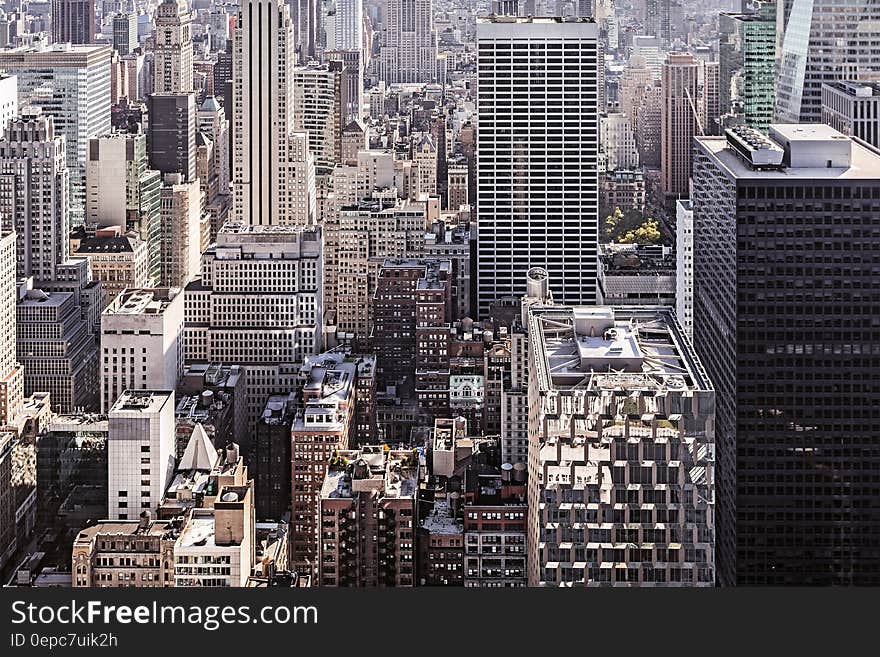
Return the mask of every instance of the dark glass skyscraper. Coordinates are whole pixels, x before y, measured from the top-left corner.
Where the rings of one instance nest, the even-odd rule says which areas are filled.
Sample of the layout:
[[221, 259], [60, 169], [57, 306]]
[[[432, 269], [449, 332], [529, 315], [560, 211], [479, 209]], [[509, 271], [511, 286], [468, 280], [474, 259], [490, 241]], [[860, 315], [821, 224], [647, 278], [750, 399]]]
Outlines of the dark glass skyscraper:
[[721, 584], [758, 585], [789, 584], [814, 585], [880, 584], [880, 375], [880, 152], [845, 138], [825, 125], [770, 125], [770, 139], [744, 127], [726, 137], [697, 137], [693, 179], [694, 245], [694, 345], [716, 389], [717, 572]]

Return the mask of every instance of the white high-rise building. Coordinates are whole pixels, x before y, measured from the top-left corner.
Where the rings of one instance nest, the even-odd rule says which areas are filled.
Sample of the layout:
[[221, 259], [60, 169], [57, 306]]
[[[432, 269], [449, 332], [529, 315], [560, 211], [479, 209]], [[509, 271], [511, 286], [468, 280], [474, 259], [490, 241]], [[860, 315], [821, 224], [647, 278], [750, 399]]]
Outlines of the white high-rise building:
[[336, 9], [333, 34], [334, 34], [334, 44], [328, 43], [327, 50], [363, 50], [363, 0], [335, 0]]
[[70, 221], [72, 226], [83, 224], [85, 214], [85, 178], [89, 139], [94, 136], [109, 133], [111, 129], [110, 96], [111, 77], [110, 66], [111, 47], [106, 45], [72, 45], [68, 43], [58, 43], [48, 46], [25, 46], [0, 51], [0, 68], [18, 77], [19, 103], [22, 108], [27, 105], [41, 108], [44, 114], [53, 116], [56, 133], [64, 135], [66, 143], [70, 193]]
[[65, 138], [57, 134], [53, 117], [43, 115], [38, 108], [28, 108], [20, 119], [10, 121], [4, 137], [0, 141], [0, 218], [4, 231], [13, 230], [17, 233], [17, 278], [32, 277], [39, 282], [51, 282], [59, 279], [58, 268], [67, 261], [69, 253], [68, 175]]
[[694, 320], [693, 313], [694, 293], [693, 286], [694, 250], [693, 229], [694, 214], [690, 199], [678, 199], [676, 203], [676, 286], [676, 315], [689, 340], [693, 340], [693, 326]]
[[321, 350], [323, 276], [321, 229], [316, 227], [267, 226], [227, 223], [218, 234], [217, 241], [202, 257], [202, 276], [185, 288], [185, 359], [187, 363], [227, 362], [247, 367], [248, 416], [253, 427], [256, 423], [270, 394], [296, 389], [297, 374], [305, 357]]
[[633, 128], [627, 114], [618, 112], [612, 112], [600, 117], [601, 146], [605, 161], [605, 167], [607, 171], [613, 171], [619, 169], [633, 169], [639, 167], [639, 161]]
[[9, 121], [18, 115], [18, 79], [16, 75], [4, 75], [0, 74], [0, 136], [2, 136]]
[[293, 69], [293, 82], [294, 130], [308, 132], [309, 146], [317, 164], [331, 165], [339, 161], [342, 125], [341, 98], [342, 66], [341, 62], [332, 62], [328, 65], [321, 65], [314, 63]]
[[154, 93], [168, 93], [179, 94], [193, 91], [193, 56], [192, 23], [193, 15], [186, 0], [165, 0], [157, 7], [155, 17], [154, 74]]
[[115, 520], [137, 519], [143, 511], [155, 511], [161, 502], [165, 491], [174, 473], [176, 463], [175, 452], [175, 406], [173, 390], [155, 391], [124, 391], [108, 412], [107, 462], [108, 466], [108, 518]]
[[390, 0], [385, 5], [385, 23], [379, 57], [379, 79], [389, 84], [399, 83], [432, 82], [436, 80], [437, 62], [437, 45], [434, 27], [432, 0]]
[[183, 371], [183, 292], [177, 288], [147, 288], [143, 289], [127, 289], [117, 296], [104, 311], [101, 318], [101, 411], [106, 412], [126, 390], [175, 389]]
[[161, 190], [161, 282], [164, 287], [183, 287], [198, 275], [202, 250], [202, 230], [201, 191], [198, 178], [185, 183], [181, 174], [166, 174], [164, 184]]
[[16, 263], [15, 253], [16, 247], [16, 237], [14, 232], [8, 231], [0, 239], [0, 425], [9, 424], [24, 400], [24, 386], [23, 371], [17, 360], [16, 328], [17, 324]]
[[[567, 303], [595, 303], [597, 290], [598, 194], [597, 25], [585, 19], [506, 17], [485, 18], [477, 23], [479, 96], [478, 103], [478, 303], [481, 317], [495, 299], [523, 294], [527, 269], [544, 267], [556, 282], [560, 299]], [[517, 63], [519, 59], [528, 59], [528, 64]]]
[[233, 221], [254, 225], [283, 225], [292, 223], [291, 186], [300, 183], [292, 179], [296, 163], [291, 164], [290, 136], [294, 129], [293, 71], [295, 64], [294, 28], [288, 4], [274, 0], [243, 0], [235, 37], [234, 53], [233, 130], [234, 137], [233, 158]]

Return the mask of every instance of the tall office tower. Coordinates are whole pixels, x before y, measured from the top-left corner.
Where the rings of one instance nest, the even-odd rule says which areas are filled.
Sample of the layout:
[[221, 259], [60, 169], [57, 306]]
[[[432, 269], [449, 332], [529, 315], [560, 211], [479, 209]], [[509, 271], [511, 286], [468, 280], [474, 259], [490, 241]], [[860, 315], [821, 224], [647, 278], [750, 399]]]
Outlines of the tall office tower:
[[822, 84], [822, 122], [829, 125], [845, 135], [857, 137], [876, 147], [880, 147], [880, 83], [863, 83], [851, 81], [840, 81]]
[[158, 170], [163, 174], [181, 173], [185, 181], [196, 181], [196, 166], [197, 102], [195, 93], [176, 94], [172, 93], [157, 93], [148, 97], [149, 122], [147, 138], [150, 168]]
[[52, 0], [51, 5], [52, 31], [52, 40], [56, 43], [87, 44], [95, 43], [95, 32], [96, 16], [94, 0]]
[[324, 66], [313, 62], [304, 67], [297, 67], [292, 71], [293, 85], [293, 130], [308, 132], [309, 148], [317, 165], [331, 166], [341, 160], [342, 102], [342, 61], [333, 61]]
[[379, 78], [387, 84], [421, 82], [435, 82], [437, 74], [437, 45], [434, 27], [433, 6], [432, 0], [390, 0], [384, 7], [385, 22], [379, 53]]
[[79, 295], [73, 292], [47, 291], [33, 288], [33, 279], [29, 278], [19, 283], [17, 313], [17, 347], [18, 359], [24, 370], [24, 396], [39, 392], [49, 392], [53, 411], [69, 414], [76, 409], [95, 410], [99, 385], [97, 375], [97, 349], [89, 321], [83, 317]]
[[689, 181], [692, 169], [692, 139], [698, 132], [697, 122], [699, 101], [698, 88], [699, 62], [690, 54], [669, 54], [662, 68], [661, 143], [661, 167], [662, 189], [667, 198], [687, 197], [689, 190]]
[[184, 287], [198, 275], [202, 250], [201, 225], [202, 221], [200, 184], [198, 180], [186, 182], [180, 174], [167, 174], [160, 192], [161, 204], [160, 216], [161, 232], [161, 273], [160, 280], [163, 287]]
[[318, 555], [323, 522], [319, 514], [322, 488], [329, 464], [337, 452], [352, 447], [355, 430], [356, 382], [356, 364], [352, 361], [323, 360], [323, 355], [306, 360], [301, 369], [302, 403], [296, 414], [291, 430], [292, 460], [291, 521], [292, 538], [291, 545], [291, 560], [296, 570], [316, 574], [318, 570]]
[[765, 133], [773, 117], [775, 90], [776, 33], [776, 4], [772, 2], [760, 2], [757, 13], [739, 14], [721, 13], [719, 17], [720, 107], [721, 114], [727, 114], [734, 121], [741, 117], [742, 122]]
[[363, 31], [363, 0], [336, 0], [336, 15], [334, 35], [334, 43], [327, 43], [327, 50], [362, 51], [364, 46]]
[[466, 162], [459, 164], [450, 164], [447, 168], [447, 210], [456, 211], [463, 205], [469, 205], [468, 188], [468, 168]]
[[880, 418], [880, 384], [876, 377], [880, 340], [872, 320], [880, 310], [875, 288], [880, 249], [874, 248], [880, 209], [880, 154], [825, 125], [770, 125], [769, 138], [742, 126], [727, 131], [727, 138], [696, 138], [692, 203], [694, 219], [694, 344], [717, 390], [719, 578], [722, 584], [875, 585], [880, 582], [877, 496], [880, 490], [874, 467], [880, 460], [876, 429]]
[[645, 58], [640, 56], [632, 56], [627, 66], [620, 75], [618, 79], [618, 103], [620, 111], [627, 115], [632, 126], [636, 125], [638, 110], [643, 100], [646, 89], [652, 86], [654, 81], [653, 72], [648, 68]]
[[[319, 584], [324, 587], [409, 587], [414, 585], [414, 542], [412, 538], [412, 523], [416, 516], [416, 502], [419, 479], [419, 463], [410, 450], [385, 450], [381, 445], [371, 445], [355, 450], [339, 452], [340, 458], [330, 464], [320, 494], [320, 517], [336, 541], [321, 540], [319, 555]], [[378, 532], [378, 541], [360, 541], [357, 536]], [[373, 518], [382, 518], [385, 522], [374, 523]]]
[[269, 396], [256, 427], [254, 472], [256, 496], [255, 502], [257, 519], [282, 518], [290, 509], [292, 488], [291, 429], [298, 406], [298, 401], [295, 392]]
[[638, 167], [639, 161], [635, 141], [634, 131], [627, 115], [619, 112], [613, 112], [600, 116], [600, 147], [604, 158], [606, 170], [611, 171], [619, 169], [633, 169]]
[[715, 391], [671, 311], [664, 307], [597, 307], [543, 306], [537, 303], [528, 310], [529, 354], [529, 436], [527, 549], [530, 586], [713, 586], [715, 582], [714, 464], [714, 437]]
[[676, 314], [689, 341], [693, 341], [693, 300], [694, 296], [693, 285], [693, 211], [691, 201], [687, 199], [679, 199], [676, 204], [676, 239], [675, 243], [676, 263], [676, 283], [675, 302]]
[[[477, 196], [478, 226], [478, 314], [483, 317], [493, 300], [522, 294], [526, 271], [533, 266], [545, 267], [560, 282], [560, 299], [573, 303], [594, 303], [596, 298], [598, 214], [597, 25], [582, 19], [497, 17], [477, 22], [478, 58], [478, 145], [479, 190]], [[528, 56], [527, 71], [512, 60]]]
[[107, 459], [108, 469], [108, 518], [115, 520], [138, 519], [143, 511], [155, 512], [174, 473], [176, 464], [174, 398], [173, 390], [139, 390], [124, 392], [114, 403], [108, 413]]
[[8, 75], [4, 73], [0, 73], [0, 136], [1, 138], [10, 120], [17, 117], [19, 112], [18, 99], [18, 79], [16, 75]]
[[699, 82], [700, 97], [697, 132], [704, 135], [715, 135], [720, 133], [720, 82], [719, 78], [720, 66], [718, 62], [700, 61]]
[[10, 425], [24, 401], [24, 382], [22, 368], [17, 359], [16, 344], [16, 299], [16, 234], [12, 231], [7, 231], [0, 240], [0, 425]]
[[186, 0], [164, 0], [158, 6], [155, 14], [153, 88], [153, 93], [183, 94], [193, 92], [193, 45], [191, 32], [193, 16]]
[[880, 60], [874, 54], [880, 44], [880, 6], [867, 0], [854, 0], [843, 4], [830, 0], [815, 0], [811, 2], [795, 2], [788, 0], [780, 5], [777, 14], [777, 51], [776, 92], [774, 120], [781, 123], [816, 122], [821, 120], [821, 83], [845, 80], [876, 81], [880, 76]]
[[149, 168], [146, 134], [112, 133], [94, 137], [89, 140], [88, 157], [86, 169], [86, 222], [96, 227], [119, 226], [125, 231], [134, 231], [147, 246], [148, 262], [148, 282], [158, 283], [161, 263], [161, 233], [160, 206], [161, 172]]
[[439, 156], [438, 149], [430, 134], [425, 133], [413, 136], [412, 151], [412, 160], [414, 165], [413, 196], [418, 199], [420, 194], [437, 195], [438, 162]]
[[344, 129], [352, 122], [362, 120], [363, 106], [364, 68], [364, 52], [359, 50], [330, 50], [324, 52], [324, 60], [329, 63], [336, 62], [341, 62], [341, 124]]
[[123, 56], [130, 54], [139, 46], [138, 35], [137, 15], [133, 13], [117, 13], [112, 20], [113, 49]]
[[216, 244], [204, 253], [201, 278], [188, 285], [185, 292], [185, 359], [187, 363], [227, 362], [247, 367], [248, 412], [251, 428], [255, 427], [269, 395], [296, 389], [296, 377], [306, 356], [317, 353], [321, 347], [322, 317], [322, 240], [320, 227], [258, 226], [229, 223], [219, 231]]
[[636, 132], [636, 142], [639, 152], [641, 164], [647, 168], [658, 169], [661, 165], [661, 143], [663, 103], [663, 90], [658, 86], [646, 87], [642, 101], [637, 113]]
[[653, 79], [660, 80], [662, 66], [665, 59], [666, 51], [662, 43], [656, 36], [633, 36], [631, 57], [638, 57], [643, 59], [647, 67], [652, 73]]
[[66, 262], [69, 254], [68, 176], [65, 138], [56, 134], [53, 117], [42, 115], [40, 109], [25, 109], [21, 118], [10, 121], [0, 142], [0, 208], [4, 231], [14, 230], [17, 236], [17, 278], [33, 277], [40, 282], [56, 281], [59, 277], [58, 267]]
[[18, 76], [19, 101], [21, 106], [28, 105], [41, 108], [44, 114], [52, 115], [56, 132], [65, 136], [70, 193], [70, 220], [72, 226], [82, 225], [85, 213], [85, 172], [89, 137], [105, 134], [111, 131], [110, 98], [110, 63], [111, 47], [105, 46], [55, 44], [48, 47], [22, 47], [0, 51], [0, 68]]
[[320, 10], [318, 6], [318, 0], [287, 0], [290, 10], [290, 14], [294, 31], [294, 53], [299, 64], [305, 64], [309, 59], [313, 59], [317, 56], [318, 36], [318, 22], [320, 15]]
[[294, 128], [294, 106], [292, 73], [294, 68], [294, 28], [288, 5], [277, 0], [247, 0], [243, 3], [235, 35], [234, 58], [233, 157], [234, 221], [256, 225], [282, 225], [289, 222], [288, 202], [289, 184], [289, 137]]
[[[372, 337], [381, 381], [392, 385], [413, 372], [413, 367], [439, 370], [437, 356], [447, 356], [449, 332], [451, 321], [451, 261], [408, 258], [404, 259], [385, 258], [379, 271], [371, 304], [373, 308], [373, 326]], [[445, 363], [447, 390], [448, 392], [448, 356]]]
[[231, 195], [229, 169], [229, 123], [217, 99], [213, 96], [207, 96], [198, 110], [197, 159], [197, 176], [200, 181], [204, 199], [205, 208], [210, 218], [211, 226], [211, 242], [216, 238], [216, 234], [222, 225], [226, 222], [231, 204]]
[[375, 291], [378, 272], [384, 258], [400, 258], [419, 257], [423, 254], [426, 225], [424, 204], [402, 201], [393, 196], [389, 198], [364, 199], [356, 205], [343, 207], [331, 217], [331, 222], [326, 225], [325, 268], [326, 272], [325, 301], [327, 313], [335, 312], [338, 330], [352, 334], [357, 340], [365, 340], [370, 336], [372, 327], [372, 308], [371, 299]]
[[178, 288], [142, 288], [126, 290], [107, 306], [101, 316], [101, 412], [105, 414], [126, 391], [147, 390], [175, 390], [183, 374], [183, 292]]

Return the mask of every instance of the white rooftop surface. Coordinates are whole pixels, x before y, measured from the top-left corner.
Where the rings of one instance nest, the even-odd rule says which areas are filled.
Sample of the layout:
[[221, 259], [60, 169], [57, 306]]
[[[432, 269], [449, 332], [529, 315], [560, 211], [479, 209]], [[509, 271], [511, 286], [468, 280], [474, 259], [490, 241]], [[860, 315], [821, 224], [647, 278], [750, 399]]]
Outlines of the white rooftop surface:
[[110, 414], [138, 412], [141, 413], [158, 413], [167, 401], [173, 397], [173, 391], [125, 391], [117, 400], [110, 410]]
[[200, 549], [211, 548], [229, 549], [237, 551], [241, 548], [238, 545], [230, 546], [216, 546], [215, 542], [214, 521], [214, 517], [213, 512], [207, 513], [202, 513], [203, 510], [195, 510], [191, 519], [186, 524], [183, 532], [179, 538], [176, 548], [185, 548], [196, 547]]
[[141, 289], [139, 290], [124, 290], [104, 311], [105, 314], [129, 314], [133, 315], [146, 314], [161, 314], [168, 306], [171, 302], [157, 297], [152, 289]]
[[780, 170], [753, 170], [729, 147], [725, 136], [696, 137], [699, 143], [716, 158], [732, 177], [746, 179], [752, 178], [767, 179], [821, 179], [825, 180], [842, 179], [848, 180], [859, 179], [876, 179], [880, 173], [880, 153], [872, 148], [849, 139], [829, 126], [821, 124], [785, 125], [772, 124], [774, 128], [784, 137], [797, 146], [804, 147], [809, 143], [816, 142], [818, 148], [821, 141], [830, 141], [836, 150], [839, 146], [836, 142], [844, 138], [852, 144], [851, 166], [847, 168], [840, 167], [824, 168], [787, 168]]

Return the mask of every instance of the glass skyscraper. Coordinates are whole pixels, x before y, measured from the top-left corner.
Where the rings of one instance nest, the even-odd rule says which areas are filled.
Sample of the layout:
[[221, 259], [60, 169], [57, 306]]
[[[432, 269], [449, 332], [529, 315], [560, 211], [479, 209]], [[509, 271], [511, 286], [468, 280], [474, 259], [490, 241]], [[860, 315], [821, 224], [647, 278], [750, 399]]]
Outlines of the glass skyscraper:
[[821, 83], [844, 79], [868, 81], [880, 79], [880, 59], [876, 55], [880, 42], [880, 4], [869, 0], [781, 0], [777, 10], [777, 32], [778, 66], [775, 120], [780, 123], [814, 123], [821, 121]]

